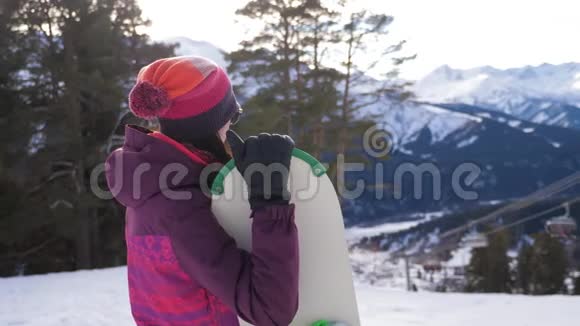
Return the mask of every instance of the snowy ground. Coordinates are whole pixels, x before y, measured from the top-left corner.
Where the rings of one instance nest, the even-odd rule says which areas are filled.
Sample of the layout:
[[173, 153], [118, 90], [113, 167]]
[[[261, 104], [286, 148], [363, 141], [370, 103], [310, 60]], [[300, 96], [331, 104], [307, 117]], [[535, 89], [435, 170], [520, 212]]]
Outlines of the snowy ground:
[[353, 227], [346, 229], [346, 237], [347, 241], [352, 242], [359, 240], [364, 237], [370, 237], [378, 235], [383, 234], [393, 233], [411, 228], [423, 222], [425, 220], [416, 220], [418, 221], [413, 221], [393, 223], [386, 223], [371, 227]]
[[[392, 289], [372, 287], [367, 285], [357, 285], [358, 302], [363, 326], [466, 326], [552, 326], [579, 326], [580, 297], [560, 296], [530, 297], [515, 295], [445, 294], [424, 292], [410, 293]], [[112, 269], [0, 279], [0, 326], [123, 326], [134, 325], [129, 312], [128, 296], [126, 288], [126, 268], [114, 268]]]
[[408, 216], [416, 219], [411, 221], [387, 223], [384, 223], [373, 226], [365, 227], [356, 226], [345, 229], [345, 235], [347, 242], [354, 243], [365, 237], [370, 237], [385, 234], [395, 233], [401, 231], [414, 227], [422, 223], [444, 216], [446, 212], [439, 211], [431, 212], [412, 215]]

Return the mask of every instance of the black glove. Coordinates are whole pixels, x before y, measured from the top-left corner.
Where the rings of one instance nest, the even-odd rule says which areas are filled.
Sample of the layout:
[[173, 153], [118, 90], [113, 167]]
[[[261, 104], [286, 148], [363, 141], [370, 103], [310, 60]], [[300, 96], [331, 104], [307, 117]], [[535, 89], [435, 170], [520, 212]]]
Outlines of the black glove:
[[227, 139], [232, 151], [237, 168], [244, 178], [248, 186], [249, 196], [249, 201], [252, 211], [268, 205], [288, 204], [290, 199], [290, 194], [287, 188], [288, 176], [292, 154], [294, 147], [294, 142], [288, 135], [283, 135], [262, 133], [258, 137], [254, 136], [248, 137], [244, 142], [234, 131], [227, 131]]

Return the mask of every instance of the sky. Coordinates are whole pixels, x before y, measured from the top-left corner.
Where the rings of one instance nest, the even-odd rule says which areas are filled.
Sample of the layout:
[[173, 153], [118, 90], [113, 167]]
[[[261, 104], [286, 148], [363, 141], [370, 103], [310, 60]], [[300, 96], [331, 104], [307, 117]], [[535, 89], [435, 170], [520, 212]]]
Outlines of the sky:
[[[445, 63], [453, 68], [465, 69], [487, 65], [503, 69], [544, 63], [559, 64], [569, 62], [580, 62], [580, 1], [576, 0], [362, 0], [351, 0], [356, 7], [365, 8], [378, 13], [386, 13], [395, 16], [391, 34], [392, 41], [407, 40], [405, 54], [417, 53], [417, 59], [404, 65], [401, 70], [403, 78], [418, 79]], [[177, 36], [184, 36], [196, 40], [207, 41], [227, 51], [235, 49], [240, 41], [246, 38], [252, 30], [234, 12], [248, 0], [139, 0], [145, 16], [153, 22], [147, 31], [156, 41]]]

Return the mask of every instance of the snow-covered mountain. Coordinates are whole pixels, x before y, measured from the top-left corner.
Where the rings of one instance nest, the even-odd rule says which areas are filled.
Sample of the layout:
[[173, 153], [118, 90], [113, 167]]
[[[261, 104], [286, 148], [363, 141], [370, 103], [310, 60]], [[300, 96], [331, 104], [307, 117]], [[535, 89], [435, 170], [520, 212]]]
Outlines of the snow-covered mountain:
[[415, 141], [426, 128], [431, 134], [431, 142], [436, 143], [442, 141], [453, 132], [464, 128], [471, 123], [477, 123], [481, 122], [481, 118], [477, 116], [463, 113], [458, 111], [447, 110], [436, 105], [432, 105], [427, 103], [418, 103], [410, 102], [403, 105], [393, 105], [383, 112], [381, 120], [384, 129], [389, 131], [397, 142], [395, 146], [399, 151], [406, 152], [405, 147], [406, 145]]
[[[478, 192], [480, 202], [512, 199], [526, 195], [580, 169], [580, 64], [547, 65], [503, 70], [487, 67], [458, 71], [447, 66], [441, 67], [415, 85], [417, 100], [402, 104], [382, 103], [367, 109], [380, 116], [377, 123], [390, 133], [396, 144], [389, 161], [383, 164], [384, 187], [393, 186], [395, 168], [406, 163], [435, 163], [439, 169], [443, 180], [442, 190], [443, 196], [439, 201], [431, 198], [413, 199], [413, 184], [402, 184], [403, 200], [392, 200], [391, 193], [387, 193], [384, 200], [377, 201], [371, 190], [356, 202], [343, 207], [347, 224], [365, 223], [374, 220], [395, 219], [397, 215], [421, 211], [459, 210], [468, 205], [477, 205], [479, 202], [467, 202], [454, 196], [451, 187], [451, 175], [456, 167], [467, 161], [477, 164], [482, 171], [472, 188]], [[203, 55], [226, 67], [223, 51], [209, 43], [177, 38], [167, 41], [179, 44], [178, 55]], [[372, 183], [376, 174], [375, 167], [370, 165], [362, 174], [353, 174], [351, 178], [363, 177]], [[242, 102], [245, 95], [251, 95], [252, 80], [242, 80], [247, 87], [239, 97]]]
[[[465, 104], [511, 115], [519, 119], [540, 124], [580, 129], [580, 63], [569, 63], [558, 65], [544, 64], [536, 67], [532, 66], [502, 70], [487, 66], [465, 70], [455, 69], [445, 65], [437, 69], [415, 84], [413, 89], [420, 101], [435, 104]], [[430, 105], [422, 106], [413, 104], [400, 108], [390, 108], [386, 110], [384, 121], [391, 126], [398, 126], [406, 133], [400, 133], [399, 139], [404, 142], [415, 136], [420, 129], [428, 124], [436, 139], [441, 139], [446, 134], [462, 126], [457, 117]], [[180, 55], [201, 55], [209, 58], [225, 68], [228, 64], [224, 57], [224, 51], [209, 42], [192, 40], [185, 37], [176, 37], [165, 40], [166, 43], [177, 44], [176, 53]]]
[[[386, 109], [378, 107], [371, 110], [384, 112], [384, 122], [402, 145], [413, 140], [424, 127], [428, 127], [433, 135], [433, 142], [441, 141], [446, 135], [463, 127], [470, 121], [477, 120], [478, 116], [439, 109], [438, 104], [466, 104], [487, 110], [500, 112], [513, 116], [517, 119], [542, 124], [580, 129], [580, 63], [569, 63], [560, 65], [545, 64], [537, 67], [528, 66], [521, 68], [501, 70], [488, 66], [465, 70], [453, 69], [446, 65], [439, 68], [415, 84], [414, 89], [419, 100], [428, 104], [408, 103], [403, 106], [392, 106]], [[209, 42], [192, 40], [185, 37], [175, 37], [164, 42], [178, 44], [176, 51], [178, 55], [199, 55], [207, 57], [226, 68], [227, 62], [224, 57], [225, 52]]]
[[467, 104], [512, 115], [521, 119], [542, 124], [580, 129], [580, 63], [567, 63], [559, 65], [543, 64], [539, 66], [529, 66], [502, 70], [487, 66], [465, 70], [454, 69], [446, 65], [442, 66], [416, 83], [414, 90], [420, 100], [432, 103], [456, 103]]
[[195, 55], [202, 56], [208, 58], [212, 60], [222, 67], [226, 67], [227, 63], [224, 56], [225, 52], [221, 49], [214, 45], [208, 42], [204, 41], [197, 41], [190, 39], [186, 37], [175, 37], [164, 40], [163, 42], [169, 44], [176, 44], [176, 54], [181, 56], [182, 55]]
[[[469, 115], [442, 109], [432, 105], [409, 103], [403, 106], [391, 107], [385, 108], [381, 103], [370, 109], [375, 112], [383, 112], [383, 119], [381, 119], [385, 124], [384, 128], [389, 130], [397, 139], [400, 143], [401, 150], [404, 150], [402, 145], [415, 140], [422, 129], [429, 128], [433, 135], [433, 142], [441, 140], [450, 133], [461, 128], [467, 123], [472, 120], [480, 120], [476, 117], [473, 117]], [[177, 37], [164, 40], [165, 43], [177, 45], [176, 50], [176, 55], [199, 55], [211, 59], [223, 67], [227, 67], [227, 62], [224, 56], [225, 52], [216, 46], [206, 41], [197, 41], [184, 37]], [[241, 98], [249, 94], [237, 94]], [[246, 92], [253, 87], [245, 87]], [[361, 92], [366, 91], [362, 88]]]

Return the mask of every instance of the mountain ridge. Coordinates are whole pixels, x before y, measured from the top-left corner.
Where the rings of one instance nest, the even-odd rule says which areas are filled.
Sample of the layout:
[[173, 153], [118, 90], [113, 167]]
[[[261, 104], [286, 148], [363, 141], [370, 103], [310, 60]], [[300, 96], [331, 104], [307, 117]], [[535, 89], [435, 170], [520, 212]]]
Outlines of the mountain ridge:
[[458, 103], [476, 106], [495, 111], [502, 112], [527, 121], [570, 128], [580, 129], [580, 63], [572, 62], [556, 65], [546, 63], [536, 66], [526, 66], [517, 68], [501, 69], [486, 66], [469, 69], [454, 69], [447, 65], [441, 66], [416, 83], [413, 88], [419, 100], [430, 103]]
[[[442, 199], [435, 200], [428, 195], [419, 199], [414, 198], [413, 183], [405, 179], [402, 185], [402, 199], [394, 200], [390, 197], [377, 201], [371, 189], [355, 201], [344, 201], [344, 214], [347, 226], [423, 211], [460, 210], [494, 201], [504, 201], [524, 196], [580, 169], [580, 109], [576, 105], [580, 100], [580, 94], [575, 93], [576, 76], [580, 80], [580, 64], [572, 63], [563, 66], [549, 64], [504, 70], [486, 66], [463, 71], [443, 66], [417, 84], [417, 100], [400, 103], [381, 103], [367, 109], [381, 116], [377, 123], [393, 135], [396, 143], [390, 160], [383, 162], [382, 175], [388, 176], [381, 187], [394, 184], [393, 172], [404, 163], [432, 163], [437, 165], [442, 177]], [[478, 192], [478, 200], [466, 201], [453, 194], [451, 177], [455, 168], [465, 162], [474, 163], [481, 168], [481, 175], [468, 189]], [[198, 42], [186, 39], [173, 39], [181, 42], [178, 55], [204, 55], [225, 66], [224, 52], [207, 42]], [[372, 184], [377, 172], [372, 164], [364, 171], [347, 176], [348, 182], [360, 177]], [[541, 94], [537, 91], [542, 86], [534, 85], [542, 80], [551, 80], [550, 84], [560, 86]], [[483, 93], [493, 95], [490, 99], [477, 97], [480, 83], [487, 83]], [[439, 99], [423, 96], [425, 88], [430, 92], [440, 91]], [[446, 97], [450, 92], [464, 96]], [[428, 180], [424, 180], [424, 188], [431, 185]], [[369, 163], [376, 163], [375, 158], [369, 157]], [[537, 97], [548, 92], [550, 97]], [[495, 78], [503, 82], [494, 84]]]

